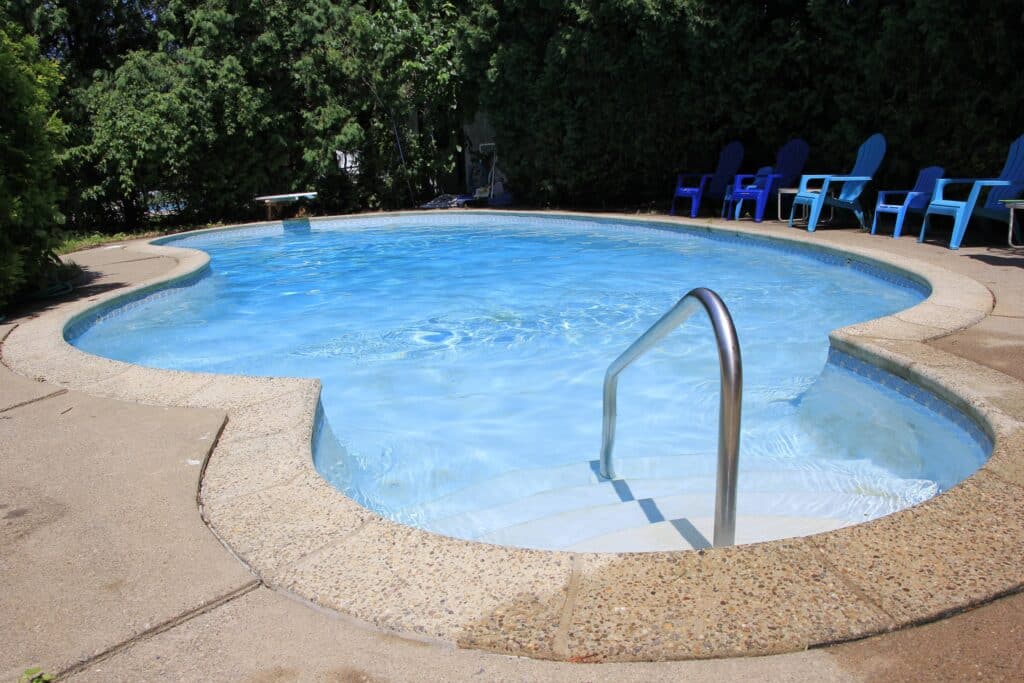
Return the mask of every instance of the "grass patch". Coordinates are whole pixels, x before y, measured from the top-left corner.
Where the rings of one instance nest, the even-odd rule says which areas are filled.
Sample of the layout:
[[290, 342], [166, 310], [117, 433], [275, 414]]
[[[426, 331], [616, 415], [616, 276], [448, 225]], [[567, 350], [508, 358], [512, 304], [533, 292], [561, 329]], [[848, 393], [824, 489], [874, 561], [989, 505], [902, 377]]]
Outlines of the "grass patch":
[[87, 234], [71, 234], [65, 235], [56, 248], [56, 252], [60, 255], [113, 243], [136, 239], [156, 237], [165, 234], [166, 231], [154, 231], [130, 233], [122, 232], [110, 234], [95, 233]]

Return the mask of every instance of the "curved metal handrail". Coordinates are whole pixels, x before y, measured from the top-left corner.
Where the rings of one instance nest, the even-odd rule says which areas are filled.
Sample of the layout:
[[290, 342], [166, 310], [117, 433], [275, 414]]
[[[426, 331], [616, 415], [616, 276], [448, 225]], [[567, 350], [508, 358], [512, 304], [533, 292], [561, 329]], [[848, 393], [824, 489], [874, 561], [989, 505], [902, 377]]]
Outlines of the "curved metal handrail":
[[713, 546], [718, 547], [732, 545], [735, 539], [735, 518], [742, 392], [742, 363], [739, 344], [734, 325], [728, 310], [721, 298], [712, 290], [701, 287], [690, 291], [616, 359], [609, 367], [605, 375], [602, 444], [600, 462], [600, 474], [607, 479], [615, 479], [615, 474], [611, 459], [614, 445], [618, 375], [635, 360], [689, 318], [702, 305], [709, 317], [716, 337], [720, 363], [720, 402], [718, 458]]

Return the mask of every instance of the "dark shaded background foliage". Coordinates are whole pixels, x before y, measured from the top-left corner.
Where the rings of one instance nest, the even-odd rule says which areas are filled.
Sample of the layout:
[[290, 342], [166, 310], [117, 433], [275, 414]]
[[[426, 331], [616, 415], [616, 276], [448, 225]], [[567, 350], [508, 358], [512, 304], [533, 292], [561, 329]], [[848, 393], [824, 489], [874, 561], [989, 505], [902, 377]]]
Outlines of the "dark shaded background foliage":
[[1024, 131], [1024, 39], [1024, 5], [1015, 0], [830, 0], [750, 2], [746, 0], [494, 0], [484, 13], [488, 39], [476, 49], [476, 70], [487, 69], [480, 100], [495, 124], [513, 186], [532, 201], [563, 205], [620, 206], [667, 198], [677, 169], [709, 170], [724, 142], [738, 138], [747, 146], [746, 169], [773, 162], [775, 150], [790, 136], [803, 136], [813, 147], [808, 169], [838, 172], [850, 168], [859, 142], [877, 130], [887, 135], [890, 150], [878, 182], [900, 186], [912, 181], [920, 167], [940, 163], [954, 176], [993, 175], [1000, 171], [1009, 143]]
[[[877, 130], [889, 137], [889, 152], [877, 185], [905, 186], [922, 166], [941, 163], [955, 177], [998, 173], [1009, 142], [1023, 132], [1024, 6], [1017, 0], [476, 0], [0, 0], [0, 18], [35, 47], [37, 68], [60, 71], [43, 90], [55, 94], [51, 107], [67, 125], [63, 140], [35, 170], [63, 191], [59, 208], [72, 230], [119, 231], [157, 222], [193, 223], [254, 217], [256, 194], [311, 189], [319, 191], [324, 211], [407, 207], [443, 191], [461, 191], [457, 162], [464, 139], [460, 126], [480, 109], [493, 124], [512, 191], [525, 203], [589, 208], [666, 205], [676, 170], [708, 170], [724, 142], [740, 138], [747, 148], [747, 171], [772, 161], [776, 148], [792, 135], [804, 136], [813, 146], [809, 170], [846, 171], [861, 140]], [[360, 153], [359, 173], [341, 173], [333, 160], [338, 149]], [[5, 234], [28, 234], [5, 223]], [[166, 216], [153, 207], [180, 209]]]
[[4, 17], [0, 16], [0, 153], [0, 310], [26, 287], [27, 283], [43, 285], [56, 260], [53, 254], [53, 227], [61, 220], [56, 208], [58, 188], [54, 180], [55, 162], [54, 147], [63, 132], [60, 120], [51, 114], [51, 101], [60, 79], [53, 64], [39, 58], [37, 42]]

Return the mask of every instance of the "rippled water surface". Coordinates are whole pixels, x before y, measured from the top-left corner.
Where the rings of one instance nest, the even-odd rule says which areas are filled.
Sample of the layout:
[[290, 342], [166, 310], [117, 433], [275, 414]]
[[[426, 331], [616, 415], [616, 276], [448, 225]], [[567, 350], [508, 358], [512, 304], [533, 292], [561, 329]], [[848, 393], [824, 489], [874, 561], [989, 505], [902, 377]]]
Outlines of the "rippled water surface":
[[[745, 374], [740, 491], [764, 485], [763, 473], [791, 473], [794, 488], [859, 493], [866, 509], [831, 511], [851, 519], [872, 517], [924, 499], [974, 471], [986, 457], [980, 446], [946, 419], [843, 370], [826, 365], [829, 330], [913, 306], [924, 295], [857, 270], [745, 241], [719, 241], [691, 234], [587, 221], [543, 221], [466, 215], [459, 225], [443, 225], [421, 218], [323, 222], [193, 236], [171, 243], [209, 251], [213, 270], [200, 281], [107, 316], [72, 341], [87, 351], [148, 366], [226, 373], [320, 377], [326, 421], [340, 444], [318, 454], [318, 468], [331, 482], [371, 508], [415, 523], [419, 504], [512, 471], [596, 459], [601, 437], [601, 381], [607, 365], [685, 292], [699, 285], [717, 290], [731, 310], [740, 336]], [[616, 455], [620, 474], [639, 472], [652, 457], [678, 456], [702, 476], [713, 472], [717, 430], [718, 362], [709, 323], [701, 312], [621, 376]]]

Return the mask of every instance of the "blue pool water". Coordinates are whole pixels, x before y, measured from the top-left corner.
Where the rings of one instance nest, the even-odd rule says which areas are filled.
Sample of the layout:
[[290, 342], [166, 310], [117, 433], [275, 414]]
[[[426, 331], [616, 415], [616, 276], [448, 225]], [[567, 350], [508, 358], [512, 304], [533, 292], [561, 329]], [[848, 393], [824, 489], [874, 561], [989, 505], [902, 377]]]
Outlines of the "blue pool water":
[[[585, 504], [600, 443], [602, 377], [609, 363], [683, 294], [697, 285], [717, 290], [732, 312], [742, 347], [745, 378], [740, 477], [740, 514], [810, 515], [853, 523], [915, 504], [960, 481], [983, 463], [988, 446], [954, 420], [827, 360], [829, 330], [906, 309], [925, 298], [920, 288], [793, 249], [609, 222], [448, 214], [307, 222], [181, 237], [167, 243], [208, 251], [211, 271], [193, 283], [109, 313], [70, 340], [85, 351], [147, 366], [211, 372], [322, 378], [324, 423], [315, 448], [316, 466], [327, 480], [363, 504], [395, 519], [459, 536], [501, 541], [500, 529], [530, 520], [531, 505], [564, 512], [572, 504], [550, 501], [560, 489]], [[712, 490], [717, 437], [718, 363], [709, 323], [701, 312], [620, 377], [616, 464], [619, 475], [674, 501]], [[485, 522], [482, 511], [501, 508]]]

